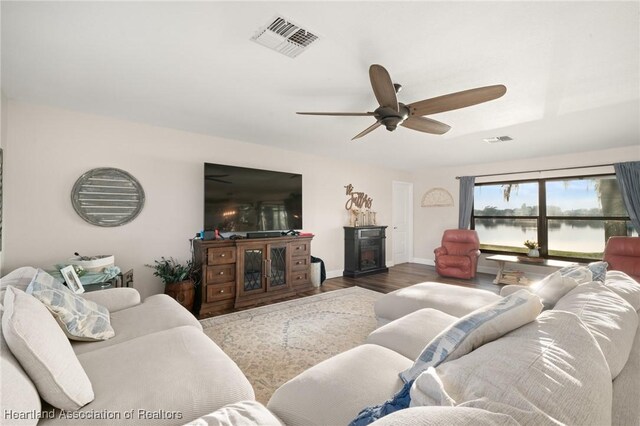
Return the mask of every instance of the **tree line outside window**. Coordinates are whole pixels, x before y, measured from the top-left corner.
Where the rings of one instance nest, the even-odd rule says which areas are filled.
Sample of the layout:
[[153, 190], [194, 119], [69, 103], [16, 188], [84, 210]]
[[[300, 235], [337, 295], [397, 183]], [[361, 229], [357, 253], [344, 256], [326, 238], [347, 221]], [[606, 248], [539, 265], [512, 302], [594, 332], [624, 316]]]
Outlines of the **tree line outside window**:
[[566, 260], [584, 261], [602, 258], [606, 241], [611, 236], [637, 236], [630, 222], [615, 175], [598, 175], [483, 183], [476, 184], [474, 188], [474, 205], [470, 227], [478, 232], [483, 252], [521, 254], [529, 251], [523, 244], [525, 240], [534, 240], [539, 242], [541, 256]]

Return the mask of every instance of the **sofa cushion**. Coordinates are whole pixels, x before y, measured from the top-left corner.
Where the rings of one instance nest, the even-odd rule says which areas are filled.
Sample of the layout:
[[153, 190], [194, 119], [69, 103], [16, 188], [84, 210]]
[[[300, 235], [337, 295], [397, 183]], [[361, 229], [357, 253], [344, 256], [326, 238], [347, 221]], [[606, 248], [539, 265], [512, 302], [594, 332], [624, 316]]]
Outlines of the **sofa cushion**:
[[339, 354], [312, 367], [278, 388], [269, 401], [267, 407], [288, 426], [335, 425], [347, 425], [363, 407], [383, 401], [389, 398], [403, 386], [397, 374], [411, 365], [411, 360], [389, 349], [377, 345], [365, 344]]
[[[118, 419], [118, 424], [139, 425], [168, 425], [183, 424], [210, 413], [228, 404], [255, 399], [252, 387], [237, 365], [209, 338], [195, 327], [182, 326], [144, 336], [77, 356], [92, 382], [97, 398], [75, 414], [81, 416], [95, 412], [128, 412], [133, 410], [133, 418]], [[113, 419], [83, 419], [82, 425], [113, 425]], [[41, 424], [65, 424], [57, 415], [55, 419], [42, 419]], [[153, 413], [161, 413], [161, 417], [155, 419]]]
[[11, 286], [20, 290], [25, 291], [28, 286], [37, 272], [37, 269], [29, 266], [21, 267], [14, 270], [0, 279], [0, 304], [4, 303], [5, 291], [8, 286]]
[[400, 425], [407, 426], [520, 426], [512, 417], [504, 414], [494, 413], [480, 409], [461, 407], [415, 407], [395, 412], [378, 420], [371, 424], [373, 426], [396, 426]]
[[[35, 386], [19, 363], [13, 355], [5, 341], [3, 333], [0, 332], [0, 370], [1, 374], [0, 389], [2, 411], [1, 415], [4, 424], [29, 425], [35, 425], [38, 421], [37, 416], [33, 415], [28, 415], [24, 418], [20, 418], [21, 413], [38, 413], [41, 409], [41, 401]], [[0, 304], [0, 316], [3, 316], [3, 309]]]
[[640, 425], [640, 404], [638, 404], [638, 395], [640, 395], [640, 327], [636, 329], [635, 338], [630, 353], [628, 361], [620, 373], [613, 382], [613, 396], [612, 419], [612, 425], [617, 426]]
[[625, 299], [636, 311], [640, 311], [640, 283], [639, 283], [627, 274], [621, 271], [613, 270], [615, 271], [607, 271], [606, 278], [604, 283], [606, 287]]
[[[388, 414], [398, 410], [408, 408], [413, 401], [414, 396], [412, 386], [418, 377], [425, 374], [429, 374], [429, 369], [447, 361], [454, 360], [518, 327], [533, 321], [542, 310], [542, 305], [538, 297], [527, 291], [523, 290], [479, 309], [463, 317], [445, 329], [426, 346], [410, 368], [403, 371], [400, 376], [404, 383], [403, 388], [391, 398], [372, 406], [364, 407], [350, 424], [352, 426], [364, 426]], [[437, 381], [434, 391], [439, 395], [430, 394], [426, 399], [451, 400], [442, 390], [441, 382]]]
[[40, 268], [27, 288], [26, 292], [42, 302], [51, 312], [69, 339], [87, 341], [104, 340], [113, 337], [115, 333], [110, 323], [110, 319], [108, 310], [94, 302], [87, 300], [76, 294]]
[[388, 322], [404, 316], [415, 311], [426, 308], [432, 308], [457, 317], [463, 316], [481, 307], [500, 299], [500, 295], [484, 290], [447, 284], [432, 282], [425, 282], [397, 290], [382, 296], [375, 302], [375, 313], [380, 322]]
[[530, 291], [539, 296], [546, 309], [551, 309], [559, 299], [578, 285], [578, 282], [572, 278], [563, 276], [558, 270], [543, 279], [533, 284], [529, 287]]
[[119, 287], [117, 288], [110, 288], [98, 291], [88, 292], [83, 293], [82, 297], [103, 306], [111, 313], [132, 307], [140, 304], [140, 294], [136, 289], [127, 287]]
[[405, 316], [391, 322], [375, 330], [367, 337], [366, 342], [380, 345], [395, 351], [411, 359], [417, 358], [428, 343], [441, 332], [449, 326], [458, 320], [458, 318], [434, 309], [426, 308], [411, 313]]
[[626, 301], [600, 283], [595, 281], [590, 283], [581, 285], [575, 288], [557, 302], [554, 309], [575, 313], [585, 324], [597, 341], [607, 361], [613, 380], [617, 376], [627, 362], [638, 324], [638, 313]]
[[130, 308], [111, 313], [111, 324], [115, 331], [115, 336], [109, 340], [94, 342], [71, 342], [76, 355], [121, 343], [145, 335], [182, 326], [191, 326], [202, 331], [202, 326], [194, 316], [171, 297], [163, 294], [149, 296], [143, 303]]
[[227, 405], [211, 413], [189, 423], [185, 426], [283, 426], [285, 425], [265, 407], [257, 401], [242, 401], [237, 403]]
[[448, 394], [455, 400], [458, 406], [478, 408], [509, 415], [522, 424], [536, 425], [540, 424], [603, 425], [611, 423], [612, 389], [610, 373], [605, 359], [592, 334], [575, 314], [554, 310], [543, 313], [534, 321], [456, 360], [442, 364], [435, 368]]
[[35, 298], [13, 287], [7, 287], [3, 306], [5, 310], [2, 319], [2, 330], [7, 343], [13, 354], [20, 363], [36, 386], [41, 397], [55, 407], [74, 411], [95, 399], [92, 385], [72, 349], [68, 340], [45, 306]]

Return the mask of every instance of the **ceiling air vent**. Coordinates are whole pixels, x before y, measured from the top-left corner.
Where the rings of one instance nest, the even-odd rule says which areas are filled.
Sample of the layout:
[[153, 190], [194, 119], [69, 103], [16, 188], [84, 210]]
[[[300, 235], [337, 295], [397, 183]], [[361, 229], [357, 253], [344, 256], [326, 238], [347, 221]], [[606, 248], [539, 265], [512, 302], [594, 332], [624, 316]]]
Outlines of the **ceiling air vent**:
[[495, 137], [487, 138], [483, 139], [484, 142], [491, 143], [497, 143], [511, 141], [514, 139], [508, 136], [498, 136], [500, 137]]
[[280, 16], [276, 16], [265, 26], [258, 30], [251, 40], [287, 56], [294, 58], [304, 51], [314, 42], [318, 40], [318, 36]]

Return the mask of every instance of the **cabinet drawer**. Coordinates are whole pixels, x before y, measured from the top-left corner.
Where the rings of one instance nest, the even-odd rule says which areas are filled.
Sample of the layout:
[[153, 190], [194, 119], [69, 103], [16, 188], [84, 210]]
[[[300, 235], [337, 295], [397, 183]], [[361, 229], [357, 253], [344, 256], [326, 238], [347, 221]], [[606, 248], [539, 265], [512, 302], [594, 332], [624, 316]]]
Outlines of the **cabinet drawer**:
[[308, 256], [310, 252], [309, 248], [310, 244], [308, 241], [304, 241], [298, 242], [297, 241], [291, 243], [291, 252], [292, 256]]
[[206, 267], [206, 284], [214, 284], [223, 283], [231, 281], [235, 281], [235, 272], [236, 264], [228, 264], [222, 265], [210, 266]]
[[292, 271], [291, 274], [291, 279], [294, 286], [297, 285], [305, 284], [309, 282], [309, 275], [307, 271]]
[[206, 302], [209, 303], [222, 300], [230, 299], [235, 297], [235, 282], [229, 282], [231, 283], [212, 285], [207, 285], [207, 293]]
[[235, 247], [219, 247], [217, 248], [209, 248], [207, 251], [207, 264], [210, 265], [231, 264], [236, 262], [236, 251]]
[[308, 269], [310, 259], [307, 255], [302, 257], [292, 257], [291, 262], [291, 270], [294, 271], [304, 271]]

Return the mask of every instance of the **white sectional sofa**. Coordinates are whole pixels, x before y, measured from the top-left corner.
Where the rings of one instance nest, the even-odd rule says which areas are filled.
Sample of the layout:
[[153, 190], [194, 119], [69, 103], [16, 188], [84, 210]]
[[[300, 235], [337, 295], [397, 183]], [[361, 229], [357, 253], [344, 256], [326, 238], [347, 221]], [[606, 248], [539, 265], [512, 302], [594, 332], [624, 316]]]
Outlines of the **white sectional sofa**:
[[[7, 346], [3, 335], [1, 341], [1, 424], [42, 425], [72, 424], [76, 425], [99, 424], [171, 425], [187, 423], [228, 404], [246, 400], [254, 400], [254, 392], [250, 384], [238, 367], [214, 342], [203, 333], [201, 325], [190, 313], [171, 298], [162, 294], [149, 297], [141, 303], [139, 293], [133, 288], [116, 288], [82, 295], [104, 306], [109, 310], [115, 337], [108, 340], [93, 342], [72, 341], [71, 346], [92, 385], [95, 399], [77, 411], [65, 416], [42, 401], [33, 383]], [[36, 272], [35, 268], [25, 267], [12, 272], [1, 280], [0, 304], [4, 299], [5, 290], [9, 285], [24, 291]]]
[[[377, 426], [426, 425], [640, 425], [640, 330], [637, 325], [640, 306], [640, 284], [620, 272], [610, 271], [603, 285], [578, 286], [560, 299], [555, 308], [544, 311], [533, 321], [452, 361], [441, 364], [435, 369], [448, 395], [455, 403], [451, 406], [416, 406], [395, 412], [373, 423]], [[475, 308], [500, 298], [496, 295], [435, 283], [425, 283], [382, 296], [376, 305], [379, 323], [388, 323], [372, 333], [366, 343], [316, 365], [283, 385], [274, 394], [266, 407], [287, 425], [348, 425], [364, 407], [380, 404], [392, 397], [403, 385], [397, 374], [409, 367], [429, 341], [450, 324]]]

